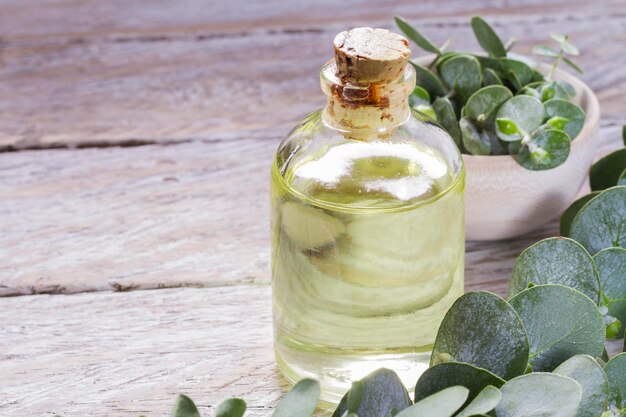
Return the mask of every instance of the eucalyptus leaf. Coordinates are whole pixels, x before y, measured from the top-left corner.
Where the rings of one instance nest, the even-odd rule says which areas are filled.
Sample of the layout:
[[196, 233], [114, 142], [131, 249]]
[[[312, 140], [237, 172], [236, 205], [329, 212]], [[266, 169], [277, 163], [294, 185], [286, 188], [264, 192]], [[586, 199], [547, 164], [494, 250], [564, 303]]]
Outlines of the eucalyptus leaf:
[[570, 234], [572, 238], [582, 244], [587, 250], [592, 255], [607, 247], [626, 247], [626, 186], [616, 186], [603, 191], [597, 196], [589, 201], [578, 213], [572, 222]]
[[520, 84], [519, 88], [533, 81], [535, 76], [533, 69], [526, 63], [517, 59], [501, 58], [502, 65], [506, 73], [510, 75], [513, 74]]
[[416, 63], [412, 61], [411, 62], [416, 72], [416, 77], [417, 85], [421, 86], [429, 93], [430, 97], [436, 97], [445, 95], [444, 87], [441, 81], [435, 74], [425, 67]]
[[618, 320], [622, 323], [622, 327], [617, 336], [624, 337], [624, 327], [626, 327], [626, 249], [620, 248], [607, 248], [595, 254], [593, 258], [597, 269], [605, 301], [608, 307], [608, 314]]
[[569, 156], [570, 150], [570, 139], [567, 134], [558, 130], [548, 129], [546, 130], [538, 130], [533, 134], [528, 142], [522, 141], [522, 147], [514, 158], [518, 163], [529, 170], [545, 170], [554, 168], [565, 162]]
[[572, 102], [561, 99], [552, 99], [545, 102], [544, 105], [547, 118], [560, 117], [566, 119], [567, 121], [564, 125], [563, 131], [568, 134], [571, 140], [574, 140], [578, 135], [582, 129], [585, 119], [585, 113], [581, 108]]
[[440, 74], [445, 85], [449, 88], [454, 90], [465, 100], [480, 88], [482, 83], [482, 70], [479, 61], [473, 56], [466, 54], [459, 54], [443, 62], [440, 67]]
[[496, 117], [496, 121], [499, 119], [504, 119], [512, 121], [517, 128], [518, 133], [508, 134], [501, 130], [501, 126], [496, 125], [496, 134], [502, 140], [507, 141], [514, 141], [522, 139], [524, 135], [529, 134], [542, 124], [545, 116], [544, 106], [538, 99], [525, 95], [520, 95], [512, 98], [504, 103], [497, 112]]
[[498, 388], [490, 385], [484, 388], [461, 412], [456, 415], [456, 417], [467, 417], [489, 413], [491, 411], [499, 404], [502, 396]]
[[604, 369], [608, 380], [609, 388], [609, 398], [610, 406], [615, 410], [621, 410], [622, 412], [626, 412], [626, 353], [622, 353], [612, 358], [606, 365]]
[[417, 402], [413, 405], [399, 412], [395, 417], [452, 417], [459, 408], [465, 403], [469, 393], [468, 389], [462, 386], [452, 386], [429, 396]]
[[492, 153], [490, 133], [487, 131], [482, 129], [478, 129], [470, 119], [466, 117], [462, 117], [459, 122], [463, 146], [471, 155], [489, 155]]
[[564, 362], [555, 369], [553, 373], [571, 378], [578, 382], [582, 389], [582, 400], [577, 413], [575, 417], [597, 417], [604, 411], [608, 398], [608, 383], [607, 378], [601, 366], [595, 361], [593, 357], [586, 355], [576, 355]]
[[199, 412], [194, 402], [188, 397], [184, 395], [179, 394], [175, 402], [171, 415], [173, 417], [200, 417]]
[[595, 191], [599, 190], [603, 190], [618, 184], [617, 183], [622, 173], [626, 168], [626, 148], [622, 148], [611, 153], [602, 158], [592, 165], [590, 172], [590, 181], [591, 189]]
[[554, 57], [558, 56], [558, 53], [553, 50], [553, 49], [546, 45], [538, 45], [532, 49], [532, 53], [538, 55], [548, 57]]
[[[438, 331], [431, 358], [431, 365], [452, 361], [463, 362], [483, 368], [505, 379], [520, 375], [525, 371], [528, 360], [529, 350], [528, 338], [522, 322], [512, 307], [503, 299], [492, 293], [480, 291], [466, 294], [457, 299], [445, 316]], [[495, 362], [492, 358], [499, 358]]]
[[429, 93], [422, 87], [416, 85], [413, 91], [409, 97], [409, 102], [410, 106], [423, 105], [430, 105], [431, 99]]
[[558, 99], [569, 100], [575, 96], [576, 92], [573, 86], [566, 82], [558, 80], [544, 83], [539, 87], [541, 96], [541, 100], [544, 102], [553, 99]]
[[584, 70], [578, 65], [570, 59], [564, 56], [562, 58], [564, 62], [576, 71], [581, 74], [585, 73], [584, 72]]
[[[362, 392], [361, 399], [358, 410], [349, 410], [359, 416], [357, 417], [374, 417], [389, 416], [393, 408], [399, 412], [411, 405], [411, 401], [404, 385], [395, 372], [385, 368], [381, 368], [371, 373], [361, 380], [362, 384]], [[348, 403], [350, 394], [350, 390], [342, 399], [334, 412], [332, 417], [343, 417], [348, 410]]]
[[428, 369], [421, 375], [416, 384], [415, 391], [415, 401], [417, 402], [443, 389], [458, 385], [464, 386], [470, 390], [467, 402], [468, 404], [476, 398], [480, 392], [488, 386], [501, 387], [506, 381], [485, 369], [474, 366], [466, 363], [454, 362], [446, 362], [435, 365]]
[[582, 207], [589, 201], [600, 193], [599, 190], [591, 193], [587, 194], [573, 202], [562, 214], [560, 220], [560, 235], [566, 237], [570, 237], [571, 224], [573, 220]]
[[509, 381], [501, 388], [502, 399], [496, 408], [497, 417], [570, 417], [575, 416], [582, 397], [582, 390], [579, 384], [571, 378], [549, 373], [534, 373], [520, 376]]
[[515, 309], [524, 324], [530, 341], [530, 363], [534, 371], [551, 371], [567, 359], [578, 354], [587, 354], [593, 357], [600, 356], [604, 348], [605, 336], [605, 326], [603, 317], [595, 303], [588, 297], [576, 290], [562, 285], [537, 285], [529, 288], [519, 293], [509, 300], [510, 305]]
[[216, 417], [242, 417], [246, 410], [246, 404], [244, 400], [237, 398], [231, 398], [221, 403], [217, 408], [216, 413]]
[[474, 16], [471, 20], [471, 25], [477, 40], [481, 46], [490, 56], [497, 57], [506, 57], [507, 52], [502, 42], [498, 36], [488, 23], [485, 20], [478, 16]]
[[503, 86], [494, 85], [481, 88], [469, 98], [465, 106], [466, 116], [475, 121], [486, 121], [492, 116], [503, 103], [512, 98], [512, 94], [510, 90]]
[[420, 105], [413, 106], [413, 109], [425, 115], [434, 121], [438, 120], [437, 119], [436, 113], [433, 108], [429, 105], [419, 104]]
[[567, 238], [554, 237], [542, 240], [524, 250], [518, 258], [513, 269], [512, 275], [509, 285], [509, 296], [512, 296], [526, 289], [530, 283], [537, 285], [546, 284], [561, 284], [576, 289], [591, 298], [595, 303], [599, 303], [600, 287], [593, 260], [583, 246], [571, 239]]
[[318, 403], [320, 393], [320, 386], [318, 382], [312, 379], [305, 378], [296, 383], [277, 405], [272, 415], [274, 417], [311, 417]]
[[398, 27], [408, 38], [414, 42], [423, 49], [428, 52], [434, 53], [440, 55], [441, 51], [428, 39], [406, 21], [397, 15], [395, 18], [395, 22]]
[[460, 145], [461, 141], [461, 132], [454, 108], [450, 100], [446, 97], [439, 97], [434, 102], [432, 106], [436, 115], [438, 121], [451, 136], [457, 145]]
[[490, 68], [486, 68], [483, 72], [483, 86], [498, 85], [503, 85], [503, 83], [501, 79], [498, 75], [494, 70]]

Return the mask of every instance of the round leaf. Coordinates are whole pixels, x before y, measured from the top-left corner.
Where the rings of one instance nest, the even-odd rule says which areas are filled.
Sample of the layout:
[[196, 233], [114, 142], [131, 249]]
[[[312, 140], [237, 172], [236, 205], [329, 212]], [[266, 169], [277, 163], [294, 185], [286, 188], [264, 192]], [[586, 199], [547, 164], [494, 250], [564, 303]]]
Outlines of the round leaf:
[[623, 148], [613, 152], [599, 160], [593, 165], [590, 171], [590, 179], [591, 189], [595, 191], [602, 190], [616, 185], [621, 174], [626, 168], [626, 148]]
[[517, 127], [520, 133], [509, 135], [501, 131], [496, 125], [496, 133], [501, 140], [508, 141], [514, 141], [522, 139], [524, 134], [529, 134], [542, 124], [545, 114], [543, 104], [536, 98], [525, 95], [520, 95], [512, 98], [504, 103], [497, 112], [496, 119], [507, 119], [512, 121]]
[[614, 409], [626, 409], [626, 353], [622, 353], [612, 358], [606, 365], [604, 369], [608, 380], [609, 388], [609, 399], [610, 407]]
[[317, 405], [320, 394], [320, 387], [318, 382], [314, 380], [306, 378], [299, 381], [282, 399], [277, 405], [272, 415], [274, 417], [311, 417]]
[[568, 100], [572, 98], [576, 95], [576, 91], [572, 85], [564, 81], [550, 81], [552, 82], [541, 83], [540, 90], [541, 100], [545, 102], [552, 99], [561, 99]]
[[582, 129], [585, 119], [585, 114], [581, 108], [572, 102], [560, 99], [552, 99], [545, 102], [544, 105], [547, 119], [558, 117], [567, 120], [564, 124], [563, 131], [568, 134], [571, 140], [574, 140], [578, 135]]
[[426, 370], [420, 377], [417, 382], [415, 389], [415, 401], [417, 402], [445, 388], [458, 385], [468, 388], [470, 391], [467, 401], [468, 403], [475, 399], [480, 392], [487, 386], [501, 387], [505, 381], [487, 370], [466, 363], [452, 362], [447, 362], [436, 365]]
[[519, 315], [527, 331], [530, 342], [530, 361], [533, 371], [551, 371], [567, 359], [578, 354], [586, 354], [596, 357], [601, 355], [604, 347], [605, 337], [605, 326], [603, 317], [595, 303], [585, 295], [574, 289], [560, 285], [538, 285], [527, 289], [514, 296], [509, 302]]
[[216, 417], [242, 417], [246, 410], [246, 404], [244, 400], [237, 398], [233, 398], [223, 401], [217, 408], [216, 413]]
[[498, 75], [494, 70], [490, 68], [486, 68], [483, 72], [483, 84], [484, 86], [495, 85], [503, 85], [503, 83], [501, 79]]
[[505, 379], [522, 374], [525, 370], [528, 359], [529, 350], [528, 339], [522, 323], [514, 310], [506, 301], [494, 294], [480, 291], [466, 294], [456, 300], [445, 316], [438, 331], [431, 358], [431, 365], [444, 362], [463, 362], [483, 368]]
[[530, 66], [526, 63], [516, 59], [501, 58], [501, 64], [505, 72], [508, 76], [507, 78], [510, 80], [515, 80], [519, 85], [515, 87], [519, 89], [527, 84], [533, 81], [535, 77], [534, 72]]
[[602, 368], [591, 356], [585, 355], [577, 355], [564, 362], [555, 369], [553, 373], [563, 376], [571, 378], [578, 382], [582, 389], [582, 400], [579, 408], [576, 417], [598, 417], [603, 411], [608, 398], [608, 385], [607, 378]]
[[593, 260], [586, 250], [578, 243], [572, 239], [555, 237], [542, 240], [524, 250], [518, 258], [513, 269], [512, 275], [509, 285], [509, 295], [512, 296], [528, 288], [529, 284], [539, 285], [544, 284], [561, 284], [576, 289], [591, 298], [595, 303], [599, 302], [600, 287]]
[[468, 396], [469, 390], [461, 386], [453, 386], [442, 390], [423, 399], [411, 406], [399, 412], [395, 417], [421, 417], [425, 416], [432, 417], [452, 417], [455, 413], [465, 402]]
[[497, 417], [571, 417], [575, 415], [581, 401], [582, 391], [580, 386], [577, 382], [570, 378], [558, 375], [545, 373], [532, 373], [515, 378], [507, 382], [501, 389], [502, 399], [496, 408]]
[[463, 409], [456, 417], [467, 417], [486, 414], [494, 409], [500, 401], [502, 396], [498, 388], [490, 385], [482, 390], [471, 402], [468, 406]]
[[490, 56], [497, 57], [506, 57], [507, 52], [502, 42], [498, 36], [488, 23], [485, 20], [478, 16], [474, 16], [471, 20], [471, 25], [477, 40], [481, 46]]
[[586, 195], [573, 202], [564, 212], [561, 216], [560, 221], [560, 235], [566, 237], [570, 237], [571, 224], [576, 215], [585, 204], [600, 193], [597, 191]]
[[473, 120], [484, 121], [490, 118], [495, 111], [506, 101], [512, 97], [512, 94], [507, 87], [494, 85], [481, 88], [469, 98], [465, 106], [466, 116]]
[[[402, 382], [399, 378], [396, 373], [388, 369], [382, 368], [371, 373], [361, 380], [362, 384], [359, 389], [362, 390], [361, 399], [359, 406], [357, 410], [349, 410], [361, 417], [372, 417], [389, 416], [393, 409], [400, 411], [408, 407], [411, 403], [408, 393]], [[348, 410], [348, 401], [350, 391], [343, 397], [332, 416], [333, 417], [342, 417]]]
[[626, 186], [618, 186], [607, 189], [591, 200], [578, 212], [571, 225], [571, 237], [583, 245], [591, 255], [609, 247], [626, 247]]
[[622, 323], [622, 327], [618, 334], [619, 338], [624, 336], [624, 327], [626, 327], [626, 249], [620, 248], [607, 248], [595, 254], [593, 258], [597, 269], [604, 297], [608, 306], [608, 314], [618, 320]]
[[569, 155], [570, 149], [570, 139], [568, 135], [561, 131], [548, 129], [550, 130], [538, 130], [533, 134], [528, 142], [524, 143], [515, 158], [518, 163], [529, 170], [545, 170], [554, 168], [560, 165], [566, 161]]
[[461, 141], [461, 133], [459, 125], [453, 105], [447, 97], [439, 97], [434, 102], [432, 106], [436, 114], [436, 117], [438, 121], [451, 136], [457, 145], [460, 145]]
[[441, 96], [445, 95], [444, 88], [441, 82], [437, 76], [428, 69], [416, 63], [411, 61], [411, 63], [415, 69], [416, 75], [417, 85], [421, 86], [429, 93], [430, 97], [434, 97]]
[[417, 85], [416, 86], [413, 91], [409, 97], [409, 103], [411, 106], [422, 105], [430, 105], [431, 100], [428, 92], [423, 88]]
[[469, 118], [463, 116], [459, 123], [463, 146], [471, 155], [490, 155], [492, 150], [491, 145], [492, 141], [489, 134], [486, 130], [479, 130]]
[[454, 90], [460, 95], [464, 101], [468, 98], [481, 87], [482, 81], [482, 72], [480, 64], [477, 59], [470, 55], [464, 54], [459, 54], [443, 62], [440, 68], [440, 74], [445, 85]]
[[188, 397], [184, 395], [180, 394], [177, 398], [172, 411], [171, 416], [174, 417], [200, 417], [199, 411], [193, 401]]

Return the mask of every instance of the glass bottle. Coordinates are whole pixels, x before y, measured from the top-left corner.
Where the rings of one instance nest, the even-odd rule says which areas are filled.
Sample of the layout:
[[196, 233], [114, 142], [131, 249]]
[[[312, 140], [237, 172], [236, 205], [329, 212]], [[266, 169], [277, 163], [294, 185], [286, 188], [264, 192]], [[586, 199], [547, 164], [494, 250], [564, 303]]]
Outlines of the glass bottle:
[[398, 35], [382, 29], [359, 28], [339, 34], [335, 39], [335, 57], [321, 68], [321, 88], [328, 97], [326, 107], [307, 116], [280, 144], [271, 171], [271, 216], [272, 274], [275, 350], [278, 366], [292, 383], [307, 376], [321, 381], [323, 399], [336, 403], [355, 381], [381, 366], [395, 370], [409, 389], [427, 367], [437, 330], [447, 309], [463, 292], [464, 244], [464, 169], [459, 150], [449, 135], [433, 121], [410, 108], [408, 98], [416, 83], [415, 71], [408, 61], [408, 42]]

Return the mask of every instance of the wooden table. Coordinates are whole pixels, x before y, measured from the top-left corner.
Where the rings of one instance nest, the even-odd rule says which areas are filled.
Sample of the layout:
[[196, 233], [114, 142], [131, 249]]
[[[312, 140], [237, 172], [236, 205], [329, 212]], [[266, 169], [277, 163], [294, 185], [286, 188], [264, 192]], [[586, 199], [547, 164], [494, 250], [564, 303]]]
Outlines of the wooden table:
[[[287, 385], [277, 372], [272, 353], [268, 226], [268, 174], [272, 156], [281, 138], [300, 117], [324, 103], [318, 84], [318, 70], [331, 53], [331, 41], [335, 33], [355, 25], [390, 27], [394, 13], [408, 17], [439, 44], [452, 35], [458, 48], [477, 48], [467, 22], [472, 14], [483, 14], [503, 36], [521, 39], [515, 50], [526, 54], [534, 44], [546, 42], [550, 31], [568, 32], [582, 51], [583, 77], [598, 94], [603, 112], [600, 155], [620, 146], [619, 130], [626, 119], [626, 3], [622, 0], [588, 0], [507, 2], [494, 0], [394, 1], [187, 0], [169, 1], [5, 0], [0, 5], [0, 273], [0, 328], [0, 416], [110, 416], [167, 415], [177, 393], [189, 393], [207, 417], [220, 400], [237, 395], [249, 400], [249, 416], [266, 416]], [[467, 290], [488, 289], [503, 294], [515, 256], [532, 242], [558, 233], [555, 222], [527, 236], [509, 241], [467, 244], [466, 268]]]

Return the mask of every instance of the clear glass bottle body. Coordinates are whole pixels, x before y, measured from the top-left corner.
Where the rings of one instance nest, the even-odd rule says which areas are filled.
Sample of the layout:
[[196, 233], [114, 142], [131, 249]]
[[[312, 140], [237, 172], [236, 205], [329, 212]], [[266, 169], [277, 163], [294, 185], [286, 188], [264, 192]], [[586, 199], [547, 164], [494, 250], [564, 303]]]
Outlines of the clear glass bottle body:
[[[337, 403], [353, 381], [382, 366], [395, 370], [409, 388], [427, 367], [437, 329], [447, 309], [463, 292], [464, 242], [464, 171], [461, 157], [452, 139], [438, 126], [410, 110], [407, 97], [416, 82], [410, 65], [394, 86], [381, 88], [383, 104], [351, 99], [360, 92], [351, 92], [333, 77], [332, 60], [322, 69], [322, 89], [330, 96], [327, 107], [308, 116], [280, 145], [271, 171], [271, 213], [272, 273], [275, 349], [278, 364], [288, 379], [295, 381], [310, 376], [321, 381], [323, 399]], [[339, 95], [349, 96], [347, 102]]]

